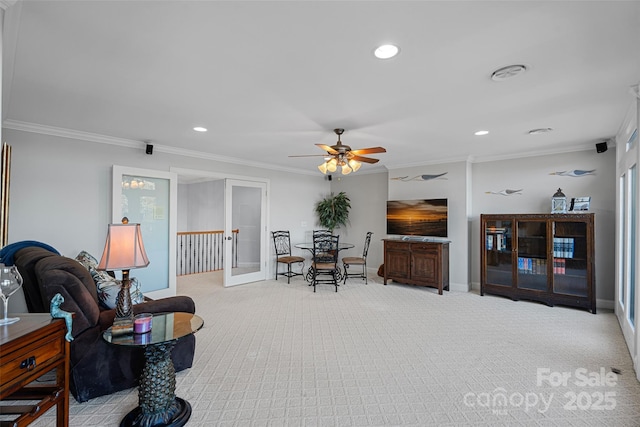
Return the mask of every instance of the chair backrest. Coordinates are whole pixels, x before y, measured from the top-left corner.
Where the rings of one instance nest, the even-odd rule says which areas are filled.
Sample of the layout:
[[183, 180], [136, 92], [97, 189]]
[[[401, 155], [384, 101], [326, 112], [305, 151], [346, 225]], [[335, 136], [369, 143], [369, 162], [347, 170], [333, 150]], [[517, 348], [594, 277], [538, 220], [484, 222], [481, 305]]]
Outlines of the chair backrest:
[[313, 243], [314, 248], [313, 255], [315, 262], [326, 263], [337, 263], [339, 250], [339, 235], [329, 235], [322, 233], [320, 233], [314, 236]]
[[313, 238], [315, 239], [317, 235], [318, 237], [325, 236], [331, 236], [332, 234], [333, 233], [329, 230], [313, 230]]
[[370, 244], [372, 232], [367, 232], [365, 240], [363, 252], [363, 256], [362, 257], [366, 259], [368, 252]]
[[282, 230], [280, 231], [274, 231], [272, 232], [274, 244], [275, 252], [276, 256], [291, 255], [290, 232]]

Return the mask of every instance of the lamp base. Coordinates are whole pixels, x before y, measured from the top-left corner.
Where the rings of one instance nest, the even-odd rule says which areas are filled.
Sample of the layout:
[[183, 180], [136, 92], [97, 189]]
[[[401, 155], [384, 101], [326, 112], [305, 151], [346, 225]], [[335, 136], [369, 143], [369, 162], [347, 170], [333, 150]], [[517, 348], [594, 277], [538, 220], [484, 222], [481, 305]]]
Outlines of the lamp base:
[[132, 319], [115, 319], [111, 328], [111, 336], [118, 336], [130, 334], [133, 334], [133, 323]]

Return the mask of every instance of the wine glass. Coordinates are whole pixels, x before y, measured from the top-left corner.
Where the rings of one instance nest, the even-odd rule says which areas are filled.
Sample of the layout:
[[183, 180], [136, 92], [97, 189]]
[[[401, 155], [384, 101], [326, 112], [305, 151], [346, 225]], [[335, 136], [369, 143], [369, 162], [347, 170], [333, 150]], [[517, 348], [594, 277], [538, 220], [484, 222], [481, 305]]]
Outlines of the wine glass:
[[22, 286], [23, 280], [18, 270], [15, 266], [6, 266], [0, 263], [0, 296], [4, 303], [4, 318], [0, 320], [0, 325], [6, 325], [14, 323], [20, 320], [20, 317], [8, 318], [8, 305], [9, 297], [12, 295]]

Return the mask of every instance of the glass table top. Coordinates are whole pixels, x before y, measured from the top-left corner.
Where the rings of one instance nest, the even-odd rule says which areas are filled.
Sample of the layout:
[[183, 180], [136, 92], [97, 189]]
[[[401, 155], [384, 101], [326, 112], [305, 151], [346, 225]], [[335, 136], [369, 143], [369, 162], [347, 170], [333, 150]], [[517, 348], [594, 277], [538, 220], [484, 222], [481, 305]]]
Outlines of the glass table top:
[[116, 336], [112, 336], [110, 328], [103, 332], [103, 339], [111, 344], [138, 347], [143, 347], [149, 345], [159, 344], [178, 339], [196, 332], [202, 328], [204, 323], [203, 319], [199, 316], [191, 313], [178, 312], [153, 314], [152, 326], [149, 332], [141, 334], [136, 333]]

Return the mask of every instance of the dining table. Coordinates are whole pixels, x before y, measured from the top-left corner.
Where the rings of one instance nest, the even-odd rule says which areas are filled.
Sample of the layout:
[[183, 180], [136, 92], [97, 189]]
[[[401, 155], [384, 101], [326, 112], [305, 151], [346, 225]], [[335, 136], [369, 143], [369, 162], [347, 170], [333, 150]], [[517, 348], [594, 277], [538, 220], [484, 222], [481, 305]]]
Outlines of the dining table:
[[[308, 250], [311, 254], [312, 261], [314, 257], [314, 242], [304, 242], [293, 245], [295, 247], [301, 249]], [[343, 250], [350, 249], [354, 248], [356, 246], [353, 243], [339, 242], [338, 247], [339, 252]], [[310, 284], [313, 280], [313, 263], [307, 271], [304, 277]], [[336, 280], [339, 282], [344, 278], [342, 269], [337, 265], [337, 271]]]

